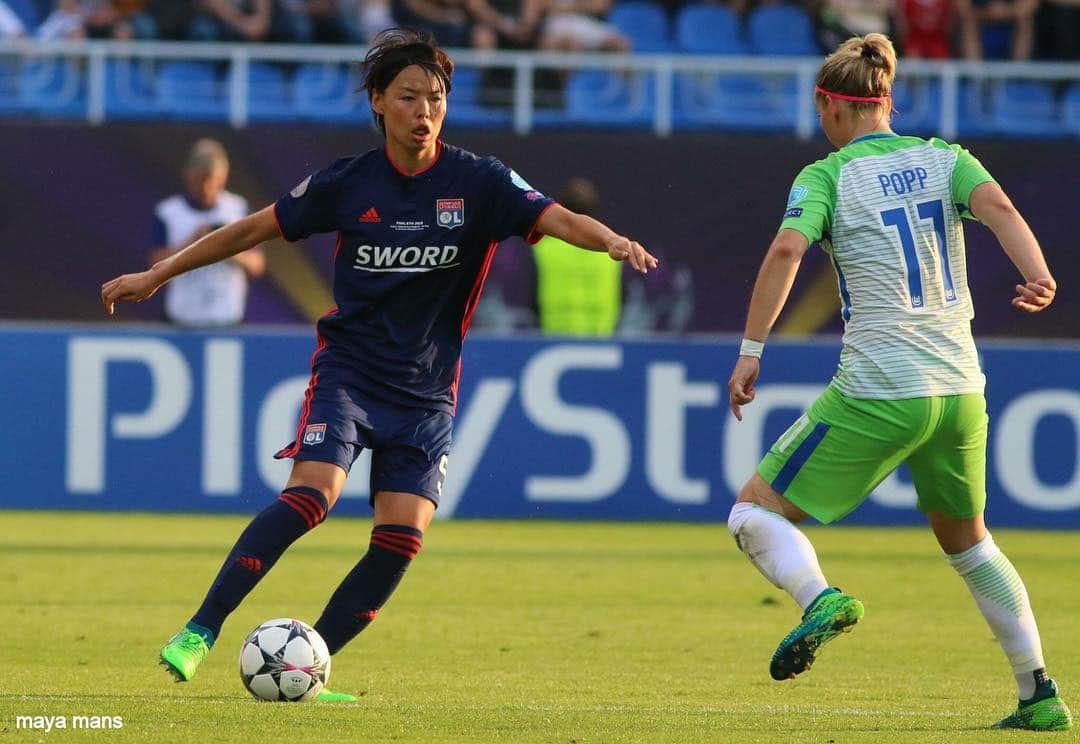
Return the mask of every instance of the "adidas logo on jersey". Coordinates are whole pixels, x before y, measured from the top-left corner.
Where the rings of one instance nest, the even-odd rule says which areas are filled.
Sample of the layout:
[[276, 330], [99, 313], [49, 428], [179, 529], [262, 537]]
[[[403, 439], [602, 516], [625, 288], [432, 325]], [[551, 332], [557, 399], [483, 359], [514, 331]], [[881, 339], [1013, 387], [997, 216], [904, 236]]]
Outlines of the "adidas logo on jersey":
[[378, 213], [374, 207], [371, 207], [363, 214], [357, 220], [362, 223], [381, 223], [381, 219]]

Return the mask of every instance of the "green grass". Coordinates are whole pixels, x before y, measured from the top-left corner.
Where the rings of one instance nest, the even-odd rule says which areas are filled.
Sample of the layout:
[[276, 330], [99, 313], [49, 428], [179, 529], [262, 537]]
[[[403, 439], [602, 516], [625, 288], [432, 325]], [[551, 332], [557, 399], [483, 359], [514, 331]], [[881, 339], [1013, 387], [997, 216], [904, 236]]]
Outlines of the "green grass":
[[[861, 625], [829, 646], [811, 672], [793, 681], [773, 683], [766, 669], [775, 645], [799, 618], [794, 603], [762, 579], [737, 550], [723, 526], [536, 522], [452, 522], [435, 524], [405, 582], [374, 625], [334, 659], [332, 689], [362, 694], [358, 704], [260, 704], [249, 698], [238, 678], [236, 659], [245, 632], [267, 618], [290, 615], [314, 622], [329, 594], [366, 547], [369, 522], [333, 518], [294, 547], [226, 625], [219, 643], [193, 682], [177, 686], [156, 664], [157, 649], [190, 615], [246, 519], [234, 517], [0, 512], [0, 617], [5, 619], [0, 654], [0, 739], [69, 741], [272, 742], [305, 739], [322, 742], [827, 742], [1078, 741], [1077, 733], [1043, 735], [985, 730], [1015, 705], [1013, 680], [1006, 662], [960, 579], [947, 567], [928, 531], [842, 528], [808, 529], [829, 579], [864, 600], [867, 615]], [[1080, 649], [1073, 644], [1080, 615], [1080, 534], [999, 531], [995, 537], [1024, 576], [1036, 609], [1050, 670], [1075, 708], [1080, 707]], [[123, 716], [122, 730], [31, 732], [16, 729], [15, 716]]]

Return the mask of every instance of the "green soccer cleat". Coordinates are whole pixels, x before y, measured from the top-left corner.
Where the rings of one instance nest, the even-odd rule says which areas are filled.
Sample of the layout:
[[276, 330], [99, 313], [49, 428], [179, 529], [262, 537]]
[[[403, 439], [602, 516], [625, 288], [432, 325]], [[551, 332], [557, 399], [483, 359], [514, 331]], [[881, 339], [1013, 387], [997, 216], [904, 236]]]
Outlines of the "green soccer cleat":
[[191, 680], [200, 664], [210, 651], [210, 647], [201, 635], [185, 628], [170, 639], [160, 652], [160, 663], [170, 672], [177, 682], [185, 682]]
[[864, 608], [861, 602], [835, 588], [830, 588], [821, 593], [804, 612], [802, 622], [783, 639], [773, 656], [770, 665], [770, 675], [776, 680], [790, 679], [810, 668], [816, 658], [819, 649], [842, 632], [848, 631], [864, 616]]
[[1049, 680], [1037, 688], [1035, 695], [1029, 700], [1020, 702], [1016, 711], [992, 726], [993, 729], [1020, 729], [1038, 731], [1054, 731], [1070, 729], [1072, 722], [1071, 712], [1059, 696], [1056, 682]]
[[328, 702], [355, 702], [358, 700], [357, 696], [345, 693], [338, 693], [332, 692], [324, 688], [317, 694], [316, 699], [317, 701]]

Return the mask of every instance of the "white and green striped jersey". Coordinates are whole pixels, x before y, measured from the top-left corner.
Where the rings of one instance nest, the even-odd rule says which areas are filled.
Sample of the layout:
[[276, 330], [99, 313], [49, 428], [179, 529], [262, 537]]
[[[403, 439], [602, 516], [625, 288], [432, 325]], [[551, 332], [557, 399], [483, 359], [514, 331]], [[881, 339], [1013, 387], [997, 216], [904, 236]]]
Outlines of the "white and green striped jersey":
[[812, 243], [820, 240], [837, 273], [845, 328], [841, 358], [834, 384], [842, 393], [856, 398], [895, 399], [983, 392], [984, 382], [970, 328], [973, 309], [968, 287], [961, 216], [975, 219], [968, 208], [971, 191], [979, 184], [994, 180], [976, 158], [958, 145], [889, 133], [877, 133], [856, 139], [831, 155], [804, 168], [795, 180], [781, 227], [799, 231]]

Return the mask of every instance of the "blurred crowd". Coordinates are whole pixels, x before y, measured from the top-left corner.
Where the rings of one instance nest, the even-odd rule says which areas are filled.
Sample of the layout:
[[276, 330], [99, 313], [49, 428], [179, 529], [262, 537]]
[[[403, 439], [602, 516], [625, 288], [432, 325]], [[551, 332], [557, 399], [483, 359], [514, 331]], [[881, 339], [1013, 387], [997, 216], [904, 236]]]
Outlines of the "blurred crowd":
[[[96, 38], [363, 44], [388, 27], [402, 25], [428, 29], [444, 46], [486, 49], [534, 49], [580, 51], [633, 51], [632, 40], [607, 19], [613, 0], [0, 0], [0, 37], [27, 36], [45, 39]], [[830, 50], [848, 36], [876, 31], [891, 35], [906, 57], [932, 58], [1080, 60], [1080, 0], [804, 0], [799, 4], [813, 21], [822, 50]], [[721, 3], [743, 17], [760, 4], [779, 0], [729, 0]], [[673, 20], [689, 0], [657, 0]], [[27, 28], [26, 17], [40, 18], [36, 27]]]

